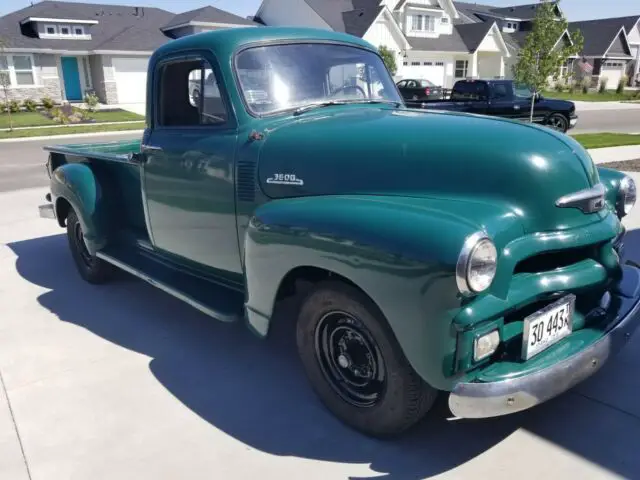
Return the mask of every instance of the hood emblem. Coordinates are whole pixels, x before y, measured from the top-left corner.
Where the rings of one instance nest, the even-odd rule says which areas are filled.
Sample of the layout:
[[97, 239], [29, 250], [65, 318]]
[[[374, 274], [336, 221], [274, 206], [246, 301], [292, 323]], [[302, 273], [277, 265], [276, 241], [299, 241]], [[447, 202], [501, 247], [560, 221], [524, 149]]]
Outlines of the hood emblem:
[[600, 182], [594, 186], [590, 188], [582, 190], [563, 196], [556, 201], [556, 206], [560, 208], [576, 208], [580, 210], [584, 213], [594, 213], [603, 209], [605, 205], [605, 197], [606, 189]]
[[287, 173], [275, 173], [272, 177], [266, 179], [266, 183], [271, 184], [285, 185], [302, 186], [304, 185], [304, 181], [296, 176], [295, 174]]

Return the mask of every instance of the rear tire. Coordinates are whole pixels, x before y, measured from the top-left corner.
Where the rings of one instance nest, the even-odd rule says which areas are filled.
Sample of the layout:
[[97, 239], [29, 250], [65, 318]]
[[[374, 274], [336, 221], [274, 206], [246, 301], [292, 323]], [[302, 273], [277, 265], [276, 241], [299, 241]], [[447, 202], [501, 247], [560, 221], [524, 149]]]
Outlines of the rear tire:
[[367, 435], [378, 437], [388, 437], [402, 433], [417, 423], [430, 410], [437, 396], [437, 390], [425, 383], [409, 364], [381, 312], [369, 298], [354, 287], [338, 282], [323, 282], [313, 289], [302, 304], [297, 323], [297, 341], [298, 351], [311, 385], [325, 406], [345, 424]]
[[112, 265], [90, 254], [85, 243], [82, 228], [77, 215], [74, 210], [70, 210], [66, 220], [67, 234], [70, 249], [78, 271], [83, 279], [92, 284], [101, 284], [109, 281], [112, 277], [115, 269]]

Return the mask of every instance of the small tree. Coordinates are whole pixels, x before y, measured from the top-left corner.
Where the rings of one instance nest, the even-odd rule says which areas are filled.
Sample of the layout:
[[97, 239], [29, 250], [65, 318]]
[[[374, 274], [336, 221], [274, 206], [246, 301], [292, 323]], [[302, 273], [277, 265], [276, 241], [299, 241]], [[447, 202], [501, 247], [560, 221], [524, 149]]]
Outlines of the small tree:
[[[7, 108], [6, 110], [9, 117], [9, 130], [13, 131], [12, 112], [10, 107], [9, 94], [10, 80], [8, 71], [8, 65], [5, 65], [1, 62], [6, 62], [6, 56], [3, 60], [1, 59], [2, 55], [5, 51], [6, 46], [6, 42], [0, 37], [0, 87], [2, 89], [4, 96], [4, 101]], [[7, 70], [2, 70], [5, 66]]]
[[560, 76], [561, 66], [566, 63], [568, 59], [582, 51], [584, 40], [581, 33], [577, 31], [570, 35], [571, 39], [571, 45], [561, 45], [559, 39], [567, 29], [568, 23], [566, 19], [556, 17], [556, 7], [561, 1], [541, 0], [537, 9], [532, 31], [527, 35], [524, 46], [520, 52], [518, 61], [513, 70], [515, 80], [519, 83], [528, 85], [532, 89], [533, 93], [531, 100], [531, 121], [533, 122], [534, 103], [538, 93], [544, 89], [550, 77], [557, 81]]
[[385, 65], [393, 77], [397, 73], [397, 66], [394, 52], [384, 45], [379, 47], [379, 53], [382, 58]]

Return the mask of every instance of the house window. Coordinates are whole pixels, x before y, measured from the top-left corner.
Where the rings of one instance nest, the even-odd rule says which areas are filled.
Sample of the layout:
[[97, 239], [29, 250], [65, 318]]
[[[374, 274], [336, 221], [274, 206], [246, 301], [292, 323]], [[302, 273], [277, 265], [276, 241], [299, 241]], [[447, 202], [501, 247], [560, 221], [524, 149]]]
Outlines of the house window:
[[507, 28], [510, 29], [512, 28], [512, 24], [511, 23], [507, 23]]
[[444, 24], [448, 24], [449, 22], [449, 18], [445, 16], [441, 17], [441, 23]]
[[424, 62], [424, 65], [427, 66], [432, 66], [433, 64], [433, 62]]
[[435, 32], [435, 17], [426, 15], [414, 15], [412, 18], [412, 31], [422, 31]]
[[419, 66], [420, 64], [420, 62], [411, 62], [411, 65], [414, 66]]
[[70, 27], [66, 26], [61, 26], [60, 29], [60, 35], [65, 36], [69, 36], [70, 34]]
[[513, 23], [512, 26], [513, 29], [517, 30], [518, 28], [518, 23]]
[[435, 65], [438, 66], [444, 66], [444, 62], [436, 62]]
[[84, 73], [85, 84], [86, 88], [91, 88], [91, 80], [90, 76], [89, 63], [87, 57], [82, 57], [82, 61]]
[[403, 66], [408, 66], [408, 62], [406, 61], [404, 61], [403, 64]]
[[47, 35], [57, 35], [57, 27], [54, 25], [48, 25], [46, 26], [45, 27], [45, 31]]
[[19, 86], [31, 86], [35, 85], [35, 78], [33, 70], [33, 63], [31, 55], [8, 55], [6, 56], [0, 56], [0, 79], [2, 85], [18, 87]]
[[74, 34], [77, 36], [83, 36], [85, 35], [84, 28], [83, 26], [78, 26], [74, 27]]
[[455, 66], [455, 77], [458, 78], [465, 78], [467, 77], [468, 67], [468, 63], [470, 63], [466, 60], [457, 60]]

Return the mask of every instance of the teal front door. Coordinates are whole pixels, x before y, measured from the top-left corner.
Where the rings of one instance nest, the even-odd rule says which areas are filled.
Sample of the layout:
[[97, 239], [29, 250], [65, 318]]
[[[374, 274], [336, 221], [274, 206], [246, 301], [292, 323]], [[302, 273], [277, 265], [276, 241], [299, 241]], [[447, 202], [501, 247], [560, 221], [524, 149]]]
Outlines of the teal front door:
[[77, 101], [82, 100], [82, 94], [79, 71], [78, 62], [76, 57], [61, 57], [61, 62], [66, 98], [69, 101]]

